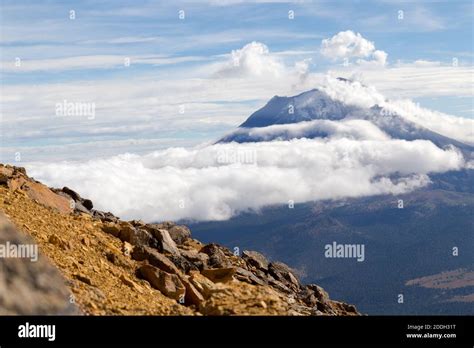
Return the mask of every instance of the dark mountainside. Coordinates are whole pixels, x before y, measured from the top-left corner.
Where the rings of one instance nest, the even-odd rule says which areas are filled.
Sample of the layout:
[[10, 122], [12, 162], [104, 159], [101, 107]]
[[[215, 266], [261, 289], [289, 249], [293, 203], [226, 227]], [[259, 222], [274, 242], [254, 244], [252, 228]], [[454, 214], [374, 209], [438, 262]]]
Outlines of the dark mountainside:
[[235, 253], [217, 244], [204, 244], [191, 237], [191, 232], [187, 227], [170, 222], [147, 224], [141, 221], [123, 221], [111, 214], [95, 210], [92, 202], [69, 188], [51, 189], [27, 176], [24, 168], [0, 164], [0, 210], [16, 228], [0, 216], [0, 242], [25, 243], [31, 238], [30, 243], [36, 242], [42, 255], [37, 263], [18, 259], [0, 258], [0, 314], [70, 314], [81, 313], [93, 315], [359, 315], [354, 306], [331, 300], [326, 292], [315, 284], [303, 285], [288, 266], [279, 262], [270, 262], [261, 254], [251, 251]]
[[[440, 174], [429, 174], [432, 183], [427, 187], [401, 196], [381, 196], [333, 201], [310, 202], [296, 205], [292, 210], [286, 205], [268, 207], [258, 212], [245, 212], [227, 221], [190, 223], [193, 233], [204, 241], [217, 241], [227, 246], [255, 249], [274, 259], [282, 260], [298, 271], [304, 281], [320, 283], [337, 299], [355, 303], [362, 312], [373, 314], [474, 314], [474, 265], [472, 256], [474, 252], [473, 218], [474, 214], [474, 178], [472, 168]], [[454, 146], [461, 150], [466, 160], [472, 159], [473, 147], [442, 135], [409, 121], [399, 115], [387, 112], [378, 106], [366, 109], [348, 106], [331, 98], [322, 91], [314, 89], [292, 97], [274, 97], [264, 107], [253, 114], [235, 131], [222, 138], [219, 142], [252, 142], [290, 139], [295, 137], [291, 132], [270, 132], [271, 136], [255, 130], [268, 126], [323, 120], [361, 119], [370, 121], [393, 138], [409, 140], [422, 139], [429, 140], [439, 147]], [[353, 244], [365, 244], [365, 262], [358, 262], [354, 259], [324, 258], [324, 246], [333, 242]], [[315, 127], [297, 137], [313, 138], [329, 136]], [[404, 294], [404, 304], [398, 304], [398, 294]], [[453, 250], [456, 246], [460, 253], [454, 257]], [[403, 209], [398, 208], [399, 199], [403, 200]], [[293, 113], [288, 112], [291, 105]]]
[[[303, 281], [320, 283], [334, 298], [356, 304], [361, 311], [370, 314], [473, 314], [472, 306], [474, 289], [472, 251], [474, 243], [473, 228], [474, 198], [471, 192], [459, 192], [433, 188], [437, 186], [445, 186], [440, 179], [435, 181], [431, 190], [423, 190], [400, 196], [382, 196], [341, 201], [298, 204], [292, 210], [285, 206], [265, 208], [259, 213], [245, 213], [224, 222], [206, 222], [189, 225], [202, 241], [215, 240], [229, 247], [236, 246], [258, 250], [273, 259], [283, 260], [298, 271]], [[354, 259], [329, 259], [324, 257], [324, 246], [333, 242], [353, 244], [365, 244], [365, 262], [358, 262]], [[414, 279], [460, 269], [466, 270], [451, 281], [458, 283], [454, 286], [447, 283], [445, 287], [425, 287], [405, 284]], [[472, 182], [473, 171], [465, 171], [467, 183]], [[397, 304], [397, 294], [404, 294], [405, 304]], [[403, 199], [404, 209], [398, 209], [398, 199]], [[459, 247], [459, 255], [454, 257], [452, 247]]]

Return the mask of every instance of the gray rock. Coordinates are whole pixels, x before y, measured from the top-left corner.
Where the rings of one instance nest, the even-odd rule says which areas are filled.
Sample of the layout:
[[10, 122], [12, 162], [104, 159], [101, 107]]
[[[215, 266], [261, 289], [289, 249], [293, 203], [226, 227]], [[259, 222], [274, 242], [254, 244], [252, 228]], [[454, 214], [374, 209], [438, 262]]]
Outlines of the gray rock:
[[164, 229], [168, 230], [172, 227], [176, 225], [177, 224], [171, 221], [166, 221], [161, 223], [155, 224], [146, 224], [152, 228], [159, 229]]
[[121, 227], [119, 237], [122, 241], [126, 241], [135, 246], [144, 246], [153, 245], [153, 238], [149, 232], [145, 230], [135, 228], [129, 224]]
[[74, 201], [79, 202], [81, 201], [81, 197], [78, 193], [67, 187], [63, 187], [61, 191], [65, 193], [74, 200]]
[[305, 287], [309, 290], [312, 291], [313, 294], [318, 301], [323, 302], [329, 301], [329, 296], [327, 292], [321, 287], [315, 284], [310, 284]]
[[277, 280], [272, 277], [269, 277], [268, 280], [268, 284], [275, 288], [277, 290], [284, 293], [293, 293], [294, 291], [288, 287], [283, 283]]
[[196, 251], [198, 250], [191, 249], [193, 250], [180, 250], [181, 255], [191, 262], [196, 265], [196, 267], [200, 270], [206, 268], [209, 260], [209, 256], [207, 254]]
[[74, 204], [74, 210], [75, 212], [79, 212], [88, 214], [92, 214], [92, 212], [88, 209], [79, 201], [75, 201]]
[[179, 245], [183, 244], [185, 240], [191, 237], [191, 231], [186, 226], [180, 225], [175, 225], [177, 226], [173, 226], [168, 230], [171, 237], [175, 243]]
[[92, 210], [91, 213], [92, 211], [92, 216], [101, 220], [104, 220], [105, 218], [105, 213], [102, 212], [97, 210]]
[[179, 255], [180, 253], [176, 245], [176, 244], [171, 237], [168, 231], [164, 229], [155, 229], [151, 232], [158, 242], [158, 249], [162, 252], [166, 252], [172, 254]]
[[[80, 310], [70, 301], [71, 295], [65, 281], [56, 268], [44, 257], [40, 255], [36, 262], [26, 258], [5, 257], [9, 255], [1, 255], [0, 260], [0, 315], [61, 315], [80, 314]], [[34, 241], [24, 234], [17, 231], [8, 221], [4, 215], [0, 213], [0, 245], [3, 250], [9, 245], [35, 245]]]
[[110, 212], [100, 212], [102, 213], [104, 217], [102, 219], [103, 221], [108, 222], [117, 222], [119, 221], [119, 217], [117, 217], [113, 214]]
[[200, 252], [208, 255], [209, 257], [208, 266], [216, 268], [224, 268], [231, 267], [232, 265], [231, 261], [227, 258], [233, 254], [230, 251], [216, 244], [212, 243], [208, 244], [201, 248]]
[[267, 282], [260, 278], [250, 271], [244, 269], [240, 267], [238, 267], [235, 275], [236, 279], [252, 284], [263, 285], [261, 286], [267, 285]]
[[265, 257], [265, 256], [258, 252], [254, 251], [243, 251], [242, 256], [243, 259], [249, 264], [259, 269], [263, 270], [268, 271], [269, 262], [268, 261]]
[[176, 254], [169, 254], [168, 258], [182, 271], [187, 274], [188, 273], [193, 270], [199, 270], [199, 267], [192, 262], [191, 262], [184, 257], [180, 255]]
[[274, 278], [282, 283], [286, 286], [292, 289], [300, 289], [300, 284], [290, 267], [283, 263], [279, 262], [274, 262], [269, 264], [269, 272]]

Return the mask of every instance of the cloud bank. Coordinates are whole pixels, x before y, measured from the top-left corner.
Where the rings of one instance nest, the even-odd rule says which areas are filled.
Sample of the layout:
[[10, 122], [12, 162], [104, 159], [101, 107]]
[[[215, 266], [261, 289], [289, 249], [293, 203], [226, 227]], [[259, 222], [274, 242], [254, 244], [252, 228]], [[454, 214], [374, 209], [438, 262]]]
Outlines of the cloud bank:
[[[463, 156], [454, 149], [441, 149], [428, 141], [382, 140], [373, 135], [373, 140], [359, 140], [336, 136], [341, 133], [335, 130], [333, 136], [327, 139], [306, 139], [240, 144], [221, 144], [189, 149], [181, 148], [171, 148], [144, 156], [126, 154], [106, 159], [99, 159], [86, 162], [31, 165], [28, 169], [33, 176], [52, 186], [66, 185], [74, 188], [84, 196], [92, 199], [99, 209], [109, 210], [123, 218], [138, 218], [150, 221], [189, 219], [202, 220], [225, 220], [242, 211], [257, 210], [265, 206], [276, 204], [286, 204], [290, 201], [297, 203], [323, 199], [334, 199], [382, 194], [400, 194], [427, 185], [429, 181], [428, 173], [459, 169], [464, 165]], [[348, 132], [342, 125], [341, 132]]]
[[[466, 166], [462, 154], [454, 147], [442, 149], [425, 140], [408, 141], [392, 139], [371, 122], [357, 119], [319, 120], [287, 125], [278, 125], [252, 130], [261, 142], [239, 144], [233, 143], [209, 145], [191, 148], [174, 147], [142, 156], [127, 154], [84, 162], [34, 163], [27, 165], [29, 172], [38, 179], [52, 186], [69, 186], [94, 201], [98, 209], [109, 210], [123, 218], [151, 221], [190, 219], [197, 220], [225, 220], [243, 211], [260, 209], [269, 205], [296, 203], [327, 199], [336, 199], [384, 194], [401, 194], [428, 185], [430, 173], [458, 170]], [[472, 130], [456, 118], [420, 108], [409, 101], [390, 101], [375, 89], [358, 82], [345, 82], [328, 76], [318, 87], [328, 94], [330, 98], [351, 105], [367, 108], [377, 104], [419, 124], [459, 140], [467, 140]], [[326, 138], [281, 140], [287, 134], [298, 138], [315, 131], [324, 131]], [[447, 127], [447, 119], [452, 121]]]

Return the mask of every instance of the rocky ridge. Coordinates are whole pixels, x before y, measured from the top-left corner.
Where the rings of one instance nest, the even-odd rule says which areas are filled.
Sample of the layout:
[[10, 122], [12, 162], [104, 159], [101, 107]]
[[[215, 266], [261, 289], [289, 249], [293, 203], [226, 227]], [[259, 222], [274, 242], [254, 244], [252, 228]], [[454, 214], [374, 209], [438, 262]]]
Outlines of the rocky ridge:
[[63, 274], [71, 291], [74, 301], [83, 313], [94, 315], [112, 314], [179, 315], [359, 315], [355, 307], [345, 303], [331, 300], [326, 292], [316, 284], [302, 285], [293, 270], [283, 263], [268, 261], [263, 254], [253, 251], [244, 251], [240, 254], [216, 244], [203, 244], [191, 236], [191, 231], [185, 226], [169, 222], [153, 224], [135, 220], [123, 221], [109, 212], [104, 212], [94, 209], [93, 203], [69, 188], [56, 189], [48, 187], [27, 176], [25, 169], [7, 165], [0, 165], [0, 209], [17, 228], [32, 237], [39, 245], [40, 250]]

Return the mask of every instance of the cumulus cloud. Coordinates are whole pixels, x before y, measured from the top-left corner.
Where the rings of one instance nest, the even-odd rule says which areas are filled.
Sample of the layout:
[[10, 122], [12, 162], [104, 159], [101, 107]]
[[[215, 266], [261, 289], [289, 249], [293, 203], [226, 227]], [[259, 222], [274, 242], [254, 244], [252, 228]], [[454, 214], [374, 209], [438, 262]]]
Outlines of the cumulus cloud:
[[28, 169], [34, 177], [54, 186], [71, 186], [94, 201], [97, 208], [111, 211], [124, 218], [140, 218], [150, 222], [168, 219], [225, 220], [240, 212], [275, 204], [287, 204], [291, 200], [297, 203], [322, 199], [333, 199], [381, 194], [400, 194], [427, 185], [429, 181], [428, 173], [459, 169], [464, 165], [462, 155], [454, 149], [440, 149], [429, 141], [377, 140], [356, 140], [348, 138], [332, 137], [328, 139], [307, 139], [239, 144], [220, 144], [191, 149], [171, 148], [144, 156], [124, 155], [78, 163], [63, 163], [30, 165]]
[[342, 31], [330, 38], [322, 40], [320, 51], [322, 55], [333, 60], [359, 58], [357, 61], [358, 64], [375, 64], [383, 66], [386, 64], [387, 54], [386, 52], [380, 50], [376, 50], [374, 43], [366, 39], [359, 33], [355, 33], [350, 30]]
[[262, 43], [253, 41], [240, 49], [232, 50], [230, 58], [217, 73], [220, 77], [231, 77], [254, 76], [262, 76], [267, 75], [277, 77], [281, 76], [285, 69], [284, 65], [275, 57], [271, 55], [267, 46]]
[[288, 66], [280, 59], [278, 54], [272, 54], [267, 46], [262, 43], [253, 41], [239, 49], [232, 51], [229, 59], [220, 66], [215, 75], [221, 78], [232, 78], [236, 77], [241, 78], [249, 77], [266, 78], [286, 78], [290, 75], [294, 75], [299, 76], [307, 74], [309, 67], [309, 59], [296, 62], [294, 66]]

